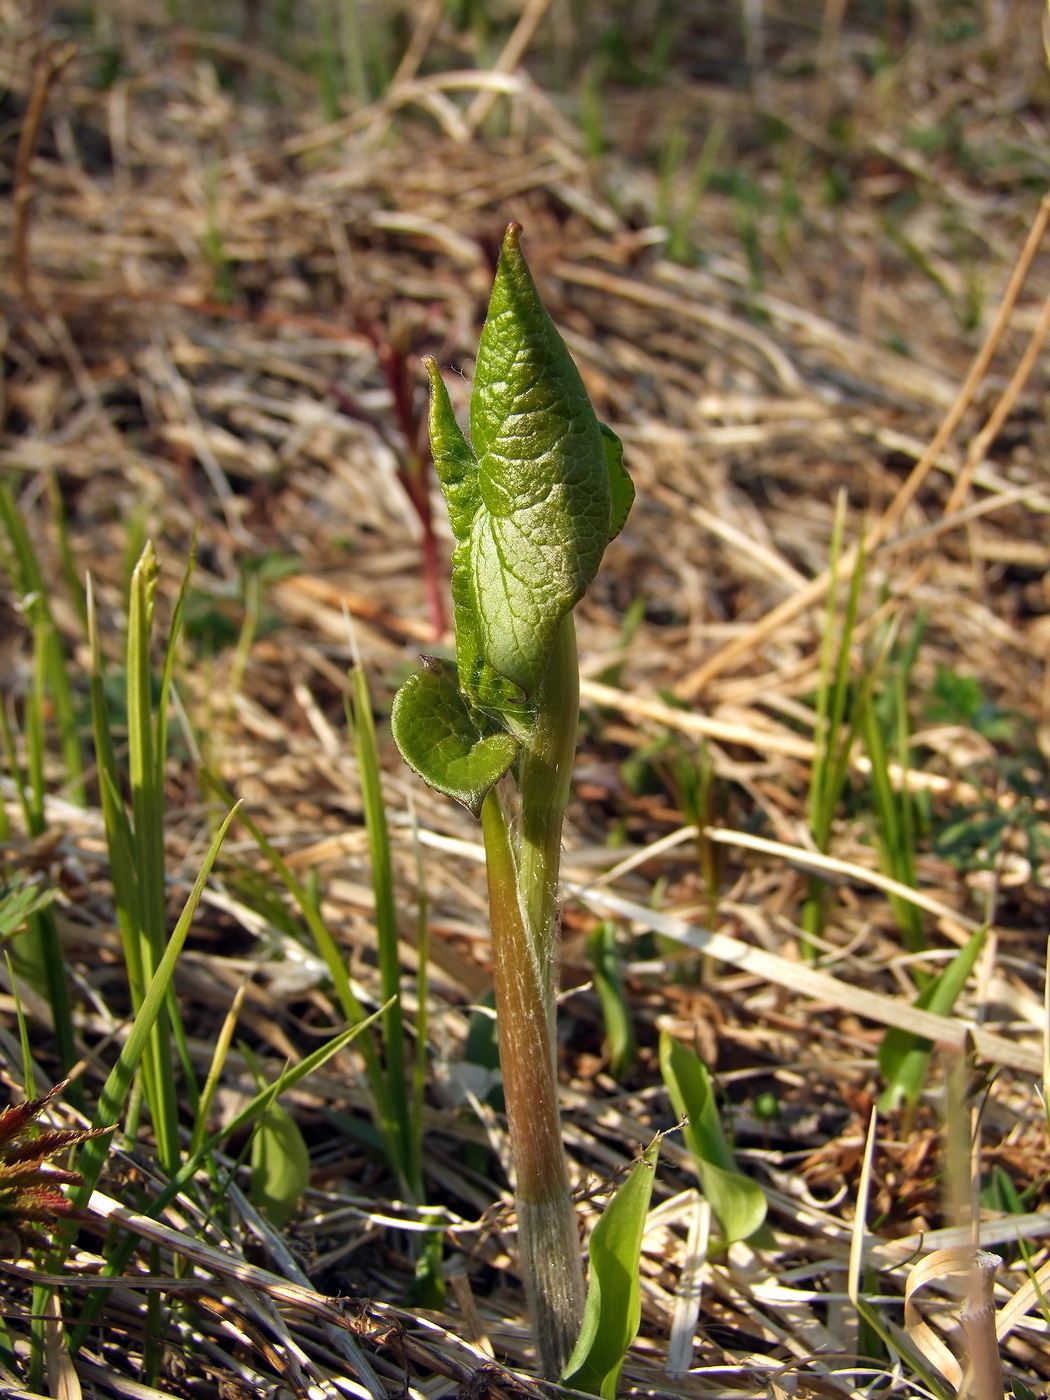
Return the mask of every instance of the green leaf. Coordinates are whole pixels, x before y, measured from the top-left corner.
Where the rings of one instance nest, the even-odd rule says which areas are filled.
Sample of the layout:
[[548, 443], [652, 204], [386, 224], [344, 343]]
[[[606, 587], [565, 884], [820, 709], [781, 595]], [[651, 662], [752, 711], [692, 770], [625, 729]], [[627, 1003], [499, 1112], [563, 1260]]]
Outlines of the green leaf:
[[[471, 446], [462, 435], [434, 366], [429, 369], [434, 387], [430, 424], [435, 465], [447, 499], [457, 542], [452, 565], [460, 685], [470, 697], [493, 705], [531, 696], [538, 686], [561, 621], [577, 603], [597, 571], [606, 544], [624, 523], [633, 493], [612, 434], [603, 434], [575, 365], [541, 301], [520, 248], [520, 226], [511, 223], [505, 237], [480, 345], [470, 409]], [[519, 693], [502, 690], [495, 677], [504, 677]]]
[[642, 1155], [594, 1228], [590, 1242], [590, 1276], [583, 1323], [577, 1342], [562, 1379], [570, 1387], [611, 1400], [615, 1395], [624, 1358], [637, 1333], [641, 1314], [639, 1263], [644, 1226], [649, 1207], [659, 1145], [656, 1141]]
[[[920, 1094], [933, 1047], [932, 1041], [897, 1027], [888, 1030], [884, 1036], [878, 1054], [879, 1067], [886, 1081], [886, 1087], [879, 1101], [879, 1111], [892, 1111], [901, 1103], [914, 1104]], [[983, 927], [975, 931], [942, 972], [922, 989], [914, 1003], [916, 1007], [941, 1015], [950, 1015], [955, 1002], [971, 972], [984, 941], [987, 929]]]
[[276, 1229], [282, 1229], [292, 1220], [309, 1182], [310, 1166], [308, 1149], [295, 1119], [277, 1102], [271, 1102], [261, 1116], [252, 1140], [250, 1200]]
[[662, 1074], [675, 1112], [688, 1120], [683, 1129], [685, 1139], [697, 1167], [703, 1191], [720, 1223], [724, 1243], [747, 1239], [764, 1223], [767, 1200], [758, 1184], [737, 1171], [731, 1150], [724, 1136], [708, 1071], [698, 1055], [664, 1031], [660, 1038], [660, 1062]]
[[471, 704], [460, 693], [454, 667], [435, 658], [424, 658], [424, 670], [407, 679], [395, 696], [391, 716], [393, 734], [404, 759], [432, 788], [457, 800], [478, 817], [485, 795], [509, 769], [519, 751], [517, 741]]
[[425, 361], [432, 385], [429, 425], [431, 448], [436, 470], [448, 508], [454, 539], [451, 580], [459, 685], [463, 693], [498, 709], [506, 709], [521, 702], [521, 689], [498, 674], [484, 659], [478, 634], [477, 611], [470, 560], [470, 540], [472, 524], [481, 501], [477, 458], [457, 423], [448, 392], [433, 358]]
[[630, 1009], [624, 987], [616, 941], [615, 925], [610, 921], [603, 921], [597, 925], [587, 939], [587, 952], [593, 969], [595, 985], [599, 998], [605, 1030], [610, 1072], [614, 1078], [620, 1079], [631, 1069], [636, 1055], [636, 1045]]

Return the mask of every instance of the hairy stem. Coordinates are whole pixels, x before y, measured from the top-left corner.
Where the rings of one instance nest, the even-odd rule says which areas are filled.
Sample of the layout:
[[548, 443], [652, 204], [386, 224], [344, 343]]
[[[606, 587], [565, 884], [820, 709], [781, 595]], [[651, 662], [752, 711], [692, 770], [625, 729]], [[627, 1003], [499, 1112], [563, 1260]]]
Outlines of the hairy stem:
[[554, 957], [556, 900], [562, 821], [568, 796], [578, 717], [578, 675], [572, 615], [563, 623], [537, 703], [537, 718], [520, 762], [521, 842], [517, 860], [511, 843], [506, 816], [496, 790], [488, 792], [481, 811], [487, 859], [499, 1047], [511, 1149], [514, 1162], [520, 1247], [530, 1314], [544, 1375], [557, 1380], [570, 1357], [582, 1319], [584, 1291], [581, 1255], [560, 1126], [556, 1070]]

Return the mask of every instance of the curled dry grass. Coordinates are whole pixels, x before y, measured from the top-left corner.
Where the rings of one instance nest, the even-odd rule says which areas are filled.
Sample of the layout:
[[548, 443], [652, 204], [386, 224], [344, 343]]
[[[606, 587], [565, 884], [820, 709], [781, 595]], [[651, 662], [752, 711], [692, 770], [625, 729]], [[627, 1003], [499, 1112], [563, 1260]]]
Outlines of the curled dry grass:
[[[1050, 654], [1044, 390], [1050, 259], [1036, 237], [1011, 309], [989, 339], [1046, 186], [1047, 80], [1025, 6], [1002, 7], [970, 38], [931, 5], [914, 31], [884, 35], [836, 21], [834, 6], [798, 18], [776, 10], [750, 36], [751, 84], [726, 82], [737, 14], [714, 7], [681, 24], [676, 55], [656, 89], [608, 78], [600, 91], [604, 151], [587, 155], [572, 91], [553, 99], [557, 52], [543, 26], [502, 64], [455, 52], [440, 6], [423, 6], [404, 67], [383, 98], [323, 123], [301, 71], [247, 41], [227, 46], [131, 13], [120, 35], [125, 70], [100, 88], [90, 41], [72, 56], [50, 30], [5, 7], [4, 91], [8, 118], [24, 132], [36, 93], [41, 123], [20, 152], [8, 126], [0, 152], [17, 197], [0, 205], [0, 236], [15, 254], [0, 274], [7, 365], [0, 466], [16, 482], [71, 654], [83, 663], [84, 631], [61, 583], [56, 504], [62, 504], [76, 571], [91, 570], [102, 620], [116, 639], [132, 542], [148, 533], [168, 566], [170, 596], [195, 531], [199, 537], [180, 702], [206, 755], [298, 873], [315, 874], [366, 1001], [375, 992], [375, 936], [357, 767], [345, 739], [347, 613], [381, 708], [421, 646], [433, 645], [417, 520], [401, 479], [422, 400], [424, 352], [469, 376], [492, 254], [510, 216], [526, 225], [531, 261], [603, 417], [617, 428], [638, 487], [638, 506], [579, 615], [586, 720], [565, 871], [562, 1009], [566, 1132], [583, 1216], [655, 1131], [674, 1126], [654, 1063], [661, 1026], [699, 1044], [730, 1103], [738, 1157], [770, 1198], [770, 1236], [709, 1263], [698, 1257], [693, 1169], [673, 1133], [666, 1140], [644, 1249], [642, 1330], [624, 1384], [679, 1395], [863, 1390], [887, 1363], [857, 1359], [866, 1339], [846, 1295], [871, 1105], [880, 1088], [873, 1057], [887, 1025], [928, 1028], [909, 1010], [918, 986], [876, 872], [862, 760], [831, 845], [834, 902], [814, 969], [799, 963], [797, 919], [814, 864], [803, 819], [814, 736], [824, 597], [836, 495], [847, 492], [847, 538], [868, 537], [855, 668], [861, 674], [887, 627], [926, 629], [913, 674], [916, 785], [937, 828], [954, 810], [1018, 812], [997, 860], [958, 868], [927, 840], [918, 854], [930, 959], [935, 968], [990, 911], [986, 944], [915, 1112], [882, 1119], [864, 1190], [864, 1291], [893, 1327], [904, 1327], [903, 1282], [918, 1253], [967, 1243], [968, 1177], [986, 1188], [981, 1241], [1002, 1247], [996, 1306], [1046, 1262], [1047, 1127], [1036, 1088], [1043, 1071], [1046, 872], [1025, 833], [1046, 838], [1047, 661]], [[121, 1281], [80, 1353], [74, 1379], [88, 1394], [132, 1394], [149, 1298], [170, 1307], [162, 1392], [527, 1395], [529, 1366], [498, 1115], [465, 1107], [479, 1068], [463, 1065], [471, 1009], [489, 988], [478, 833], [390, 762], [386, 791], [410, 939], [418, 824], [430, 928], [432, 1085], [427, 1108], [427, 1173], [445, 1220], [453, 1286], [441, 1318], [406, 1308], [412, 1224], [348, 1120], [363, 1123], [364, 1101], [348, 1058], [314, 1076], [293, 1099], [312, 1151], [312, 1186], [288, 1240], [275, 1236], [235, 1187], [207, 1221], [185, 1200], [164, 1225], [139, 1223], [141, 1278]], [[238, 1031], [272, 1075], [337, 1021], [320, 965], [293, 935], [254, 845], [236, 842], [204, 900], [177, 982], [193, 1053], [203, 1072], [230, 1000], [247, 978]], [[45, 840], [9, 842], [9, 859], [44, 868], [61, 889], [60, 923], [78, 993], [85, 1090], [90, 1096], [125, 1028], [124, 984], [97, 807], [65, 801], [59, 773]], [[641, 1049], [633, 1073], [614, 1083], [607, 1071], [584, 946], [597, 915], [623, 921], [625, 974]], [[1033, 733], [1024, 800], [1004, 780], [1004, 745], [959, 717], [936, 718], [937, 672], [974, 678], [1002, 716], [1022, 715]], [[190, 747], [172, 745], [167, 838], [174, 908], [208, 838]], [[90, 1275], [107, 1228], [150, 1178], [148, 1148], [131, 1142], [114, 1154], [70, 1267]], [[694, 218], [684, 226], [690, 257], [662, 256], [657, 208], [673, 220], [705, 133], [722, 124], [717, 161]], [[1007, 1373], [1037, 1390], [1050, 1373], [1044, 1321], [1018, 1305], [1002, 1343]], [[720, 829], [705, 847], [686, 807], [681, 767], [709, 752], [715, 795], [700, 816]], [[26, 674], [26, 641], [9, 596], [3, 626], [6, 691], [15, 703]], [[665, 1373], [669, 1336], [698, 1302], [693, 1370]], [[228, 1059], [219, 1108], [229, 1113], [255, 1083], [245, 1054]], [[46, 1009], [29, 1001], [38, 1084], [50, 1082]], [[8, 982], [0, 1030], [6, 1076], [22, 1082]], [[15, 1355], [28, 1302], [14, 1264], [5, 1308]], [[689, 157], [660, 192], [667, 129], [686, 131]], [[927, 1320], [951, 1338], [956, 1314], [943, 1294]], [[48, 1351], [52, 1383], [74, 1384], [59, 1347]], [[414, 419], [397, 400], [391, 365], [404, 374]], [[79, 1290], [63, 1293], [65, 1325], [76, 1320]], [[706, 925], [716, 940], [690, 944], [682, 929]]]

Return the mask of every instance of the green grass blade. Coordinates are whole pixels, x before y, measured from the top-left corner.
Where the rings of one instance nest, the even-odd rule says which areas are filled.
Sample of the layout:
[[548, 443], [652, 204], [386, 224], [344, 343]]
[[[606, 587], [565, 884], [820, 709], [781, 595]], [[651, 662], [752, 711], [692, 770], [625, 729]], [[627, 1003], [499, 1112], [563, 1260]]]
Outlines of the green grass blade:
[[[238, 819], [248, 830], [294, 900], [326, 965], [345, 1017], [354, 1025], [365, 1022], [364, 1012], [351, 984], [342, 952], [325, 923], [309, 891], [296, 877], [277, 850], [250, 816], [242, 810]], [[398, 1114], [392, 1102], [386, 1076], [376, 1043], [369, 1033], [362, 1037], [360, 1048], [380, 1130], [392, 1165], [396, 1169], [399, 1138]], [[225, 802], [232, 802], [232, 797], [219, 778], [209, 770], [203, 768], [200, 780]]]
[[[833, 584], [828, 591], [821, 648], [818, 689], [816, 698], [815, 755], [812, 767], [807, 809], [810, 828], [815, 835], [825, 826], [825, 771], [829, 758], [831, 738], [830, 719], [835, 622], [837, 606], [837, 587]], [[837, 502], [832, 534], [828, 569], [830, 578], [836, 580], [843, 539], [845, 507], [844, 497], [840, 494]]]
[[56, 472], [52, 468], [47, 475], [47, 491], [58, 539], [60, 561], [63, 580], [81, 625], [86, 634], [87, 623], [86, 590], [74, 557], [71, 542], [68, 521]]
[[[176, 964], [219, 850], [238, 809], [235, 804], [213, 838], [186, 902], [153, 976], [124, 1046], [101, 1091], [94, 1121], [95, 1127], [116, 1124], [127, 1098], [137, 1069], [164, 1008]], [[108, 1138], [100, 1137], [85, 1144], [78, 1158], [78, 1170], [84, 1178], [84, 1186], [75, 1188], [77, 1204], [83, 1206], [97, 1182], [108, 1146]]]
[[367, 678], [359, 665], [353, 675], [352, 737], [358, 764], [371, 863], [371, 877], [375, 900], [381, 997], [390, 1006], [383, 1019], [383, 1043], [387, 1092], [396, 1116], [399, 1142], [397, 1169], [405, 1187], [419, 1200], [423, 1183], [411, 1175], [412, 1137], [409, 1112], [409, 1092], [404, 1044], [404, 1030], [400, 1000], [401, 978], [399, 956], [399, 933], [388, 825], [382, 788], [377, 743]]
[[[380, 1007], [375, 1013], [339, 1033], [330, 1041], [284, 1072], [279, 1079], [261, 1091], [221, 1129], [212, 1134], [191, 1154], [150, 1205], [144, 1208], [145, 1214], [155, 1217], [184, 1190], [190, 1187], [201, 1164], [227, 1138], [249, 1123], [281, 1094], [289, 1090], [337, 1054], [362, 1033], [367, 1034], [380, 1018], [385, 1007]], [[85, 1298], [79, 1325], [71, 1337], [70, 1348], [73, 1353], [82, 1345], [105, 1301], [102, 1290]], [[130, 1235], [109, 1250], [101, 1274], [111, 1277], [122, 1273], [137, 1246], [137, 1237]], [[214, 845], [215, 849], [236, 813], [235, 809], [226, 819]], [[91, 1195], [88, 1191], [78, 1202], [83, 1205]], [[61, 1267], [60, 1257], [55, 1266]], [[105, 1142], [103, 1138], [91, 1141]]]
[[610, 1073], [615, 1078], [620, 1078], [632, 1068], [637, 1050], [632, 1019], [624, 987], [616, 941], [615, 924], [607, 920], [598, 924], [588, 937], [587, 949], [600, 1002], [605, 1030]]
[[38, 666], [52, 704], [62, 750], [68, 798], [79, 806], [86, 805], [83, 756], [79, 738], [76, 711], [61, 641], [48, 601], [51, 591], [45, 580], [23, 519], [7, 486], [0, 482], [0, 519], [13, 552], [12, 567], [13, 581], [24, 599], [29, 601], [27, 612], [34, 630]]
[[624, 1359], [638, 1331], [641, 1313], [639, 1260], [659, 1149], [658, 1140], [646, 1150], [601, 1216], [590, 1237], [590, 1275], [584, 1318], [578, 1341], [562, 1378], [570, 1387], [611, 1400], [615, 1395]]
[[[915, 1105], [920, 1094], [933, 1047], [931, 1041], [898, 1028], [892, 1028], [886, 1032], [879, 1050], [878, 1061], [887, 1085], [878, 1103], [880, 1112], [892, 1111], [900, 1104]], [[946, 1016], [951, 1014], [955, 1002], [972, 970], [987, 933], [987, 927], [976, 930], [943, 971], [922, 990], [914, 1003], [916, 1007]]]
[[158, 788], [153, 697], [153, 675], [150, 652], [158, 568], [152, 544], [148, 541], [132, 574], [126, 646], [128, 733], [128, 755], [135, 848], [140, 881], [140, 908], [144, 963], [150, 976], [164, 942], [166, 893], [165, 889], [163, 829], [164, 798], [163, 787]]
[[[93, 728], [115, 896], [133, 1006], [139, 1012], [167, 942], [166, 892], [164, 874], [164, 777], [158, 781], [154, 747], [153, 676], [149, 658], [157, 561], [148, 543], [132, 576], [125, 654], [128, 722], [128, 766], [131, 794], [130, 820], [121, 795], [122, 777], [113, 745], [103, 679], [100, 642], [92, 590], [88, 589], [88, 604]], [[160, 1161], [170, 1174], [176, 1169], [179, 1158], [177, 1097], [171, 1046], [171, 1014], [162, 1007], [142, 1061], [142, 1082], [153, 1123]]]
[[[162, 1013], [177, 962], [222, 842], [236, 813], [236, 806], [229, 813], [213, 839], [176, 925], [116, 1062], [103, 1085], [94, 1119], [95, 1127], [115, 1127], [131, 1092], [140, 1063], [147, 1051], [158, 1019]], [[70, 1199], [78, 1210], [85, 1208], [101, 1174], [112, 1136], [108, 1132], [86, 1142], [78, 1155], [77, 1167], [82, 1182], [69, 1190]], [[76, 1229], [55, 1231], [53, 1245], [45, 1262], [45, 1271], [53, 1272], [61, 1269]], [[34, 1289], [33, 1314], [43, 1315], [50, 1289], [42, 1285]]]
[[423, 1136], [423, 1114], [428, 1075], [427, 1049], [429, 1037], [429, 932], [428, 905], [422, 854], [414, 812], [412, 808], [412, 829], [416, 874], [417, 908], [416, 920], [418, 965], [417, 978], [417, 1005], [410, 1119], [411, 1135], [411, 1170], [413, 1177], [423, 1184], [422, 1158]]
[[[902, 884], [916, 887], [913, 803], [907, 784], [906, 769], [898, 789], [891, 779], [885, 738], [875, 704], [869, 695], [862, 707], [861, 727], [871, 766], [872, 798], [877, 819], [876, 838], [883, 870]], [[922, 917], [915, 905], [891, 894], [889, 900], [908, 952], [922, 951], [927, 946]]]
[[194, 542], [176, 599], [168, 632], [161, 672], [156, 712], [154, 766], [157, 784], [163, 784], [167, 758], [168, 718], [177, 646], [180, 637], [186, 598], [195, 563], [196, 542]]
[[189, 1156], [193, 1157], [200, 1149], [204, 1141], [208, 1114], [220, 1083], [222, 1072], [226, 1061], [248, 985], [246, 980], [238, 987], [215, 1044], [207, 1077], [196, 1106], [194, 1123], [189, 1146]]

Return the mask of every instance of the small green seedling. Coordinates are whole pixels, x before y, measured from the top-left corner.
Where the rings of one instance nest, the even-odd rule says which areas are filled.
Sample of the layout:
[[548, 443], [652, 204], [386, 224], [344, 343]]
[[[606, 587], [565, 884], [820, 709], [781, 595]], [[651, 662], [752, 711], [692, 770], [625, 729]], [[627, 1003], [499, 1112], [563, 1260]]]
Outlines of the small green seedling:
[[731, 1149], [724, 1136], [709, 1074], [703, 1062], [695, 1052], [665, 1032], [661, 1032], [659, 1050], [661, 1072], [673, 1107], [682, 1120], [685, 1141], [693, 1157], [704, 1192], [719, 1222], [723, 1245], [750, 1238], [763, 1226], [767, 1204], [760, 1185], [737, 1170]]
[[583, 1313], [583, 1284], [579, 1245], [559, 1124], [554, 1033], [555, 912], [562, 829], [577, 738], [579, 680], [572, 610], [597, 572], [606, 544], [622, 529], [634, 496], [617, 437], [598, 422], [572, 359], [539, 297], [520, 247], [520, 225], [510, 224], [504, 240], [478, 356], [470, 410], [470, 441], [461, 431], [436, 363], [429, 361], [431, 448], [456, 539], [451, 568], [457, 663], [428, 658], [394, 697], [392, 731], [404, 758], [432, 787], [460, 802], [481, 819], [486, 849], [500, 1056], [516, 1184], [519, 1238], [532, 1320], [544, 1372], [552, 1379], [560, 1375], [573, 1349]]
[[641, 1294], [639, 1261], [659, 1151], [658, 1139], [643, 1152], [601, 1216], [590, 1238], [590, 1280], [583, 1323], [574, 1352], [565, 1369], [564, 1381], [571, 1388], [610, 1400], [614, 1400], [625, 1357], [637, 1334], [641, 1317]]

